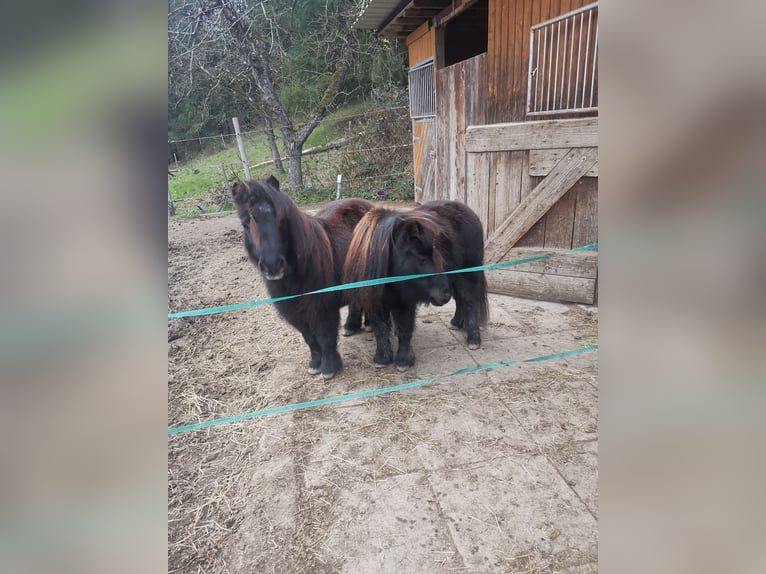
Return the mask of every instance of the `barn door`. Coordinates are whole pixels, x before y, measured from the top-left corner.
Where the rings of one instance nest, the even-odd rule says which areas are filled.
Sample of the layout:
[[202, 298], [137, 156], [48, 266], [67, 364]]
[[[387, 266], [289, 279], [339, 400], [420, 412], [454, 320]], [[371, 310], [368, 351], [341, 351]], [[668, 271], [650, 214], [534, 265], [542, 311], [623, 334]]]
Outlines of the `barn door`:
[[415, 202], [422, 203], [436, 199], [435, 195], [434, 174], [436, 154], [436, 135], [435, 118], [431, 117], [414, 122], [413, 141], [415, 167], [414, 171], [415, 187]]
[[419, 203], [435, 199], [434, 172], [436, 153], [435, 100], [434, 61], [432, 57], [411, 67], [408, 75], [409, 81], [410, 116], [413, 123], [413, 166], [415, 201]]

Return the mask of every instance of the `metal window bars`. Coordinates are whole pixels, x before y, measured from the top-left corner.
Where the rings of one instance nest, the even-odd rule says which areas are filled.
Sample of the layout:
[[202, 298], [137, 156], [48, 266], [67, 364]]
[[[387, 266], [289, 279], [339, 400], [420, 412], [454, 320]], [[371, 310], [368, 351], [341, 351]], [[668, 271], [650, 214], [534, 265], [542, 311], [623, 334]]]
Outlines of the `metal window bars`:
[[433, 58], [429, 59], [419, 63], [411, 68], [408, 75], [409, 83], [410, 117], [413, 119], [419, 119], [431, 117], [435, 116], [435, 96], [434, 63]]
[[526, 112], [528, 116], [541, 116], [554, 114], [598, 111], [598, 72], [597, 68], [598, 52], [598, 3], [595, 2], [530, 27], [529, 62]]

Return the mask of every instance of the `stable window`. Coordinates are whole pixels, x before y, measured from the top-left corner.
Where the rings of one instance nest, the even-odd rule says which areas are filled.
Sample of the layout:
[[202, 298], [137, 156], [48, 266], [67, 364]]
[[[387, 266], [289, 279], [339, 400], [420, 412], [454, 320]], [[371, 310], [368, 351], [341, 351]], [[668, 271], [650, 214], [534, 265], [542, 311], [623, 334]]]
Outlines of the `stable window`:
[[420, 119], [435, 116], [435, 110], [434, 62], [432, 57], [410, 68], [408, 77], [409, 81], [410, 115], [411, 119]]
[[534, 116], [579, 112], [598, 112], [598, 3], [593, 3], [533, 26], [530, 30], [530, 51], [527, 100], [527, 115]]

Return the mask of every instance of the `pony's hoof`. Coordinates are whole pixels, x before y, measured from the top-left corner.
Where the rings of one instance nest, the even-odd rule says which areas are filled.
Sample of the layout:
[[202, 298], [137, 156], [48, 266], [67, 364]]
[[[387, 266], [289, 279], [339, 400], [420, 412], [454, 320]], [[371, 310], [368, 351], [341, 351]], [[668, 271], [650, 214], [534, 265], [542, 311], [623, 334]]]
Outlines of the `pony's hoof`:
[[382, 369], [387, 367], [387, 366], [391, 363], [387, 364], [374, 363], [374, 368], [378, 369]]
[[373, 330], [372, 326], [368, 325], [364, 325], [363, 328], [364, 332], [371, 333], [369, 332], [373, 332]]
[[396, 365], [396, 369], [400, 372], [405, 372], [409, 370], [410, 369], [410, 365]]
[[315, 375], [320, 374], [320, 369], [312, 367], [307, 367], [309, 368], [307, 370], [308, 374]]
[[480, 343], [469, 343], [467, 346], [468, 350], [476, 350], [480, 348]]
[[342, 331], [342, 336], [346, 337], [351, 336], [357, 333], [359, 331], [357, 330], [352, 330], [344, 328]]
[[460, 327], [455, 325], [451, 323], [447, 325], [450, 330], [459, 330], [460, 328]]
[[335, 372], [331, 373], [322, 373], [321, 375], [324, 381], [327, 381], [333, 378], [336, 374]]

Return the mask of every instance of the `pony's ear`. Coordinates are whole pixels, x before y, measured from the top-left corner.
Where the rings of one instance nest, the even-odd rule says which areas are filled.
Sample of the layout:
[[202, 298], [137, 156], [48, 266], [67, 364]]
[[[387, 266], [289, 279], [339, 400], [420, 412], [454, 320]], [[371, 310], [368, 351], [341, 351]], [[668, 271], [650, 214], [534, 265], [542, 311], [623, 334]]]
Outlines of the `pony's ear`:
[[280, 189], [280, 184], [278, 180], [272, 175], [266, 180], [268, 184], [277, 189]]
[[232, 198], [236, 198], [241, 192], [245, 190], [246, 186], [244, 182], [240, 181], [236, 182], [235, 182], [231, 188], [231, 192]]

